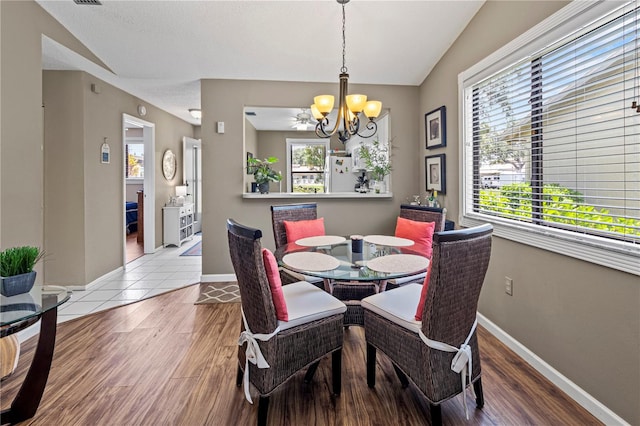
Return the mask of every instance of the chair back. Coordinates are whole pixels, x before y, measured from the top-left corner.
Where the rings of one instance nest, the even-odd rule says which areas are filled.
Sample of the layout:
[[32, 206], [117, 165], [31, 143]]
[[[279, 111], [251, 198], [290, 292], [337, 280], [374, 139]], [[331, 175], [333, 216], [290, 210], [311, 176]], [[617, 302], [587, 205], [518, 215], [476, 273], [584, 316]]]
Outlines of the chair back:
[[287, 244], [286, 230], [283, 221], [317, 220], [317, 203], [304, 203], [302, 204], [292, 204], [271, 206], [271, 210], [273, 230], [276, 249]]
[[236, 276], [241, 298], [242, 307], [250, 330], [254, 333], [271, 333], [277, 327], [277, 321], [269, 284], [265, 271], [261, 248], [261, 240], [262, 234], [261, 230], [242, 225], [231, 219], [227, 219], [227, 226], [230, 255]]
[[444, 231], [446, 218], [446, 208], [439, 208], [415, 205], [403, 204], [400, 207], [400, 217], [414, 221], [427, 222], [435, 222], [434, 232], [439, 232]]
[[422, 331], [430, 339], [458, 347], [465, 341], [476, 318], [478, 300], [490, 259], [491, 247], [492, 225], [486, 224], [477, 227], [434, 233], [431, 272], [422, 320]]

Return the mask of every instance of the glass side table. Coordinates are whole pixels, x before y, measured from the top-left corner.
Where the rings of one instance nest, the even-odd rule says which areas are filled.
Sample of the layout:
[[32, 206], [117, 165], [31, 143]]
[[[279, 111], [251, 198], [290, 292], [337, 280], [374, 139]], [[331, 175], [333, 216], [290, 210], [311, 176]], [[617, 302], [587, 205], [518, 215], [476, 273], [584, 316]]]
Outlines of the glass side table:
[[0, 296], [0, 338], [14, 334], [40, 321], [40, 331], [37, 345], [31, 365], [19, 390], [9, 409], [0, 412], [0, 424], [15, 424], [30, 418], [35, 415], [45, 389], [52, 361], [55, 344], [57, 316], [58, 306], [70, 300], [71, 292], [64, 287], [50, 286], [35, 286], [31, 292], [10, 297]]

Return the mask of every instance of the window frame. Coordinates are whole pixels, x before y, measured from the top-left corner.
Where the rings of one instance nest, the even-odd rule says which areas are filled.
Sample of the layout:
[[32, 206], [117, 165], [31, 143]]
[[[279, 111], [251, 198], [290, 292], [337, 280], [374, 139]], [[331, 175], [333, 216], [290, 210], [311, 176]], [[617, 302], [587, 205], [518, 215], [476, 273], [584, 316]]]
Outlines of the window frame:
[[134, 136], [136, 137], [127, 137], [125, 143], [125, 179], [127, 183], [134, 184], [139, 184], [143, 183], [144, 179], [144, 168], [142, 176], [136, 176], [130, 177], [128, 174], [128, 160], [127, 156], [128, 152], [127, 145], [139, 145], [143, 147], [143, 155], [144, 153], [144, 142], [143, 137]]
[[[287, 192], [292, 193], [293, 191], [293, 175], [292, 166], [291, 149], [292, 145], [323, 145], [325, 148], [325, 157], [329, 155], [330, 149], [330, 139], [306, 139], [288, 138], [286, 139], [287, 183]], [[327, 166], [326, 163], [326, 157], [325, 159], [325, 164], [323, 173], [327, 174], [326, 173]], [[325, 191], [322, 192], [322, 194], [326, 194], [326, 181], [325, 183]]]
[[573, 2], [511, 42], [473, 66], [459, 74], [458, 79], [459, 121], [459, 172], [460, 176], [459, 211], [459, 221], [462, 226], [474, 226], [489, 222], [494, 225], [494, 235], [503, 238], [640, 276], [640, 246], [618, 241], [556, 228], [545, 227], [484, 214], [473, 211], [473, 192], [468, 193], [466, 188], [474, 188], [474, 163], [466, 160], [474, 148], [472, 134], [472, 117], [465, 114], [472, 99], [471, 86], [489, 76], [516, 63], [526, 60], [531, 61], [547, 47], [570, 34], [574, 39], [588, 31], [591, 24], [606, 16], [612, 19], [630, 10], [632, 5], [615, 2]]

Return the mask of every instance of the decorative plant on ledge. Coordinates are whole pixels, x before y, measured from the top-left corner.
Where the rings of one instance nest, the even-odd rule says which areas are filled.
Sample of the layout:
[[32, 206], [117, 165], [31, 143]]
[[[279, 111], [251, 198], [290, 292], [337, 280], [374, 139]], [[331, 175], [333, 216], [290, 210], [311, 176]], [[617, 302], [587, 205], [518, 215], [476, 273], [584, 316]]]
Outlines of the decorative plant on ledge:
[[[370, 144], [365, 144], [361, 143], [360, 153], [359, 154], [370, 174], [372, 180], [382, 183], [386, 176], [390, 174], [392, 170], [390, 158], [390, 144], [382, 144], [377, 138]], [[376, 192], [381, 192], [380, 190], [376, 190]]]
[[247, 161], [248, 169], [253, 173], [256, 184], [257, 182], [260, 193], [269, 193], [269, 182], [279, 182], [283, 179], [281, 173], [272, 169], [272, 165], [278, 162], [278, 158], [273, 156], [265, 159], [249, 158]]

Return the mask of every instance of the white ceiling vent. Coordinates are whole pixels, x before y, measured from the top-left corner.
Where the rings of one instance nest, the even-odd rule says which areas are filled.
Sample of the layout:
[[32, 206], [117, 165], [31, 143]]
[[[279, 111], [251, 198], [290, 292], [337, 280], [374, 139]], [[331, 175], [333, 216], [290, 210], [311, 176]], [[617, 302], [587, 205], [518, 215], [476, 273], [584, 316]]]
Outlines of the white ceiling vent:
[[99, 0], [74, 0], [75, 3], [79, 5], [102, 5], [101, 1]]

